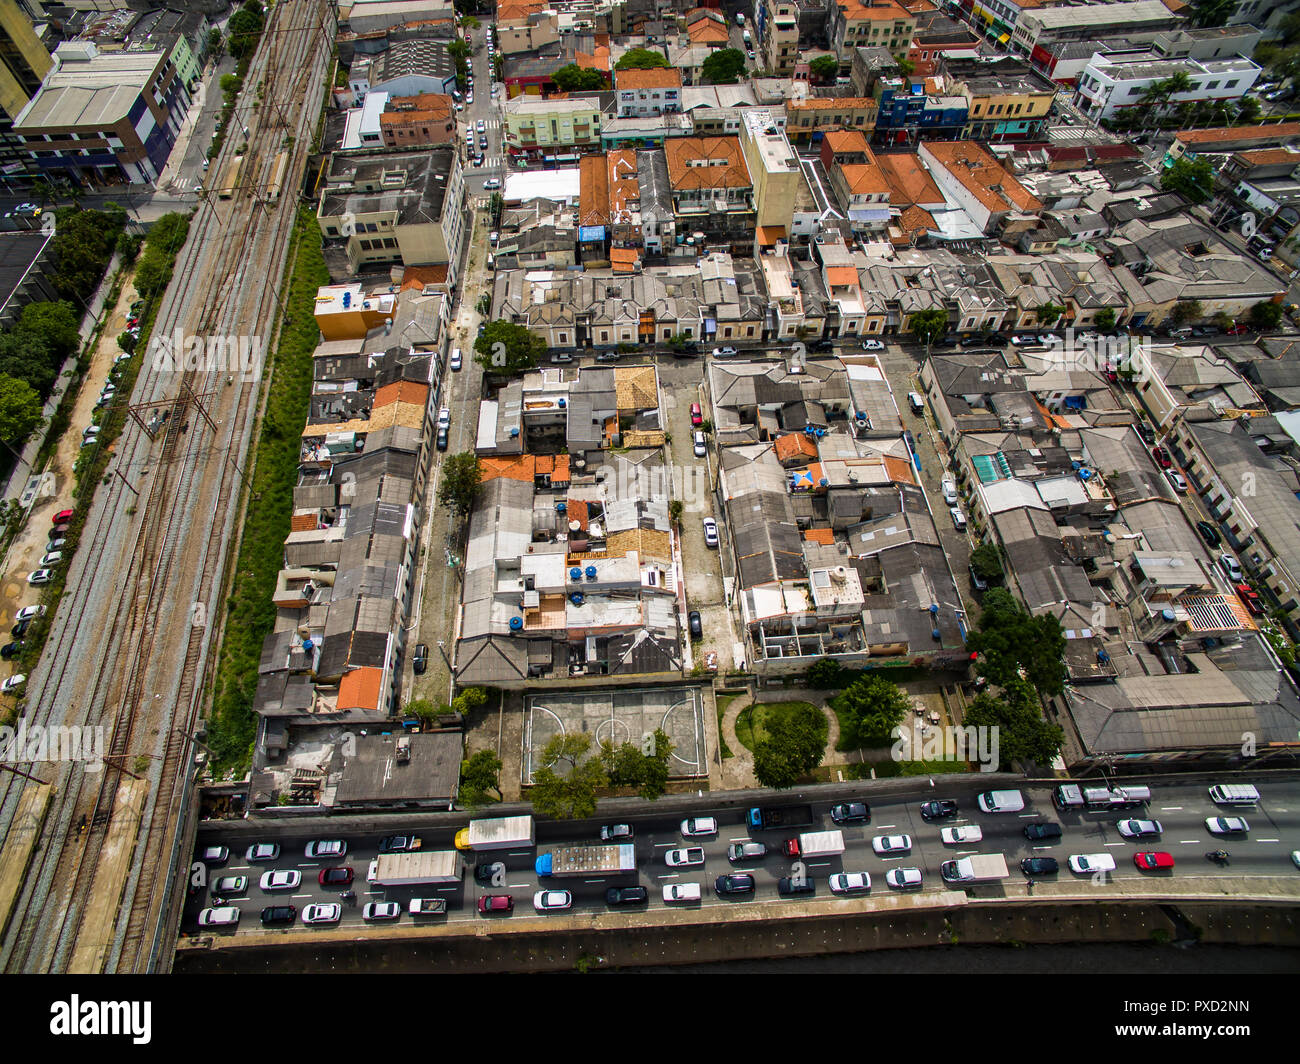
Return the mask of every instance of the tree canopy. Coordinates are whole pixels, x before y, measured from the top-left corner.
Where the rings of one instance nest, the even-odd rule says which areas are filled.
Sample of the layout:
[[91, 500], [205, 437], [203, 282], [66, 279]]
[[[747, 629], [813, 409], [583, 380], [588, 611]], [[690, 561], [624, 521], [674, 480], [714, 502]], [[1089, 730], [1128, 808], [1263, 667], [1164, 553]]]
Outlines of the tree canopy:
[[985, 691], [977, 694], [966, 710], [962, 725], [980, 728], [997, 728], [999, 768], [1006, 771], [1013, 762], [1031, 762], [1046, 767], [1057, 756], [1064, 741], [1063, 728], [1044, 720], [1036, 693], [1030, 684], [1017, 678], [1005, 686], [1001, 699]]
[[819, 81], [824, 83], [833, 81], [837, 78], [839, 69], [839, 60], [833, 55], [823, 55], [812, 60], [809, 65], [810, 73]]
[[1164, 172], [1161, 179], [1161, 189], [1180, 193], [1196, 205], [1210, 199], [1213, 189], [1214, 172], [1208, 159], [1203, 157], [1193, 160], [1183, 157], [1175, 161], [1171, 167]]
[[25, 439], [42, 420], [42, 404], [39, 394], [25, 381], [0, 372], [0, 440], [12, 443]]
[[909, 331], [916, 337], [917, 341], [928, 345], [945, 334], [948, 327], [948, 315], [946, 309], [939, 307], [935, 307], [913, 313], [909, 319], [908, 324]]
[[981, 579], [991, 584], [1002, 581], [1003, 573], [1000, 553], [996, 545], [990, 542], [983, 542], [972, 552], [970, 562], [972, 568]]
[[498, 376], [517, 376], [533, 368], [548, 349], [545, 340], [529, 331], [526, 327], [502, 320], [487, 322], [482, 335], [475, 340], [476, 359], [486, 372]]
[[1030, 684], [1047, 695], [1059, 695], [1063, 692], [1065, 674], [1063, 664], [1065, 640], [1058, 618], [1049, 614], [1031, 615], [1005, 588], [992, 588], [985, 594], [979, 628], [970, 633], [966, 644], [983, 657], [982, 673], [993, 683], [1005, 687], [1017, 679], [1022, 667]]
[[227, 31], [229, 35], [228, 50], [231, 56], [238, 60], [252, 55], [256, 48], [265, 23], [264, 14], [260, 3], [250, 0], [232, 15], [227, 24]]
[[701, 65], [701, 82], [707, 84], [733, 84], [739, 81], [745, 70], [745, 54], [737, 49], [721, 49], [710, 54]]
[[784, 706], [769, 716], [765, 724], [767, 735], [757, 743], [754, 752], [754, 772], [761, 786], [782, 789], [792, 787], [821, 763], [825, 750], [828, 727], [824, 714], [814, 706], [804, 705]]
[[481, 486], [481, 470], [478, 456], [470, 450], [448, 456], [442, 464], [437, 494], [438, 501], [458, 514], [464, 515], [470, 511]]
[[537, 815], [560, 819], [579, 819], [593, 816], [596, 809], [596, 790], [608, 786], [609, 779], [599, 758], [585, 758], [592, 741], [589, 733], [558, 734], [548, 742], [540, 757], [541, 766], [534, 773], [531, 795], [534, 810]]
[[830, 702], [840, 716], [842, 723], [841, 747], [848, 748], [885, 745], [891, 739], [891, 731], [902, 722], [910, 707], [910, 702], [905, 693], [892, 682], [880, 675], [867, 675], [857, 680]]
[[645, 48], [633, 48], [626, 52], [618, 61], [614, 70], [669, 68], [670, 64], [662, 52]]
[[462, 761], [459, 795], [459, 802], [467, 808], [476, 808], [488, 804], [490, 791], [495, 792], [497, 801], [503, 800], [503, 796], [500, 787], [500, 773], [504, 764], [491, 750], [481, 750]]
[[561, 92], [590, 91], [598, 91], [609, 87], [608, 79], [601, 70], [580, 67], [576, 64], [569, 64], [555, 71], [551, 78]]

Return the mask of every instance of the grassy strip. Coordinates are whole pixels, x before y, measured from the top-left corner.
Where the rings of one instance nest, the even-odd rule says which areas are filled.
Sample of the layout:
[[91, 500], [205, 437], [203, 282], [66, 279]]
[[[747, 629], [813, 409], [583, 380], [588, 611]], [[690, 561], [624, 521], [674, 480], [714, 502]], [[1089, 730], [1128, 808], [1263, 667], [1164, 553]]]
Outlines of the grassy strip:
[[298, 477], [301, 432], [306, 423], [312, 382], [312, 358], [319, 336], [313, 310], [318, 288], [330, 281], [320, 245], [320, 231], [312, 211], [301, 209], [293, 233], [294, 251], [287, 304], [290, 314], [280, 334], [267, 371], [271, 374], [262, 426], [250, 464], [249, 498], [226, 613], [207, 741], [214, 754], [216, 769], [241, 771], [249, 765], [257, 723], [253, 708], [263, 641], [273, 628], [277, 612], [271, 598], [283, 560], [283, 546], [290, 529], [293, 491]]
[[764, 725], [766, 720], [772, 716], [800, 710], [805, 708], [818, 712], [809, 702], [782, 702], [769, 704], [758, 703], [745, 708], [738, 715], [736, 723], [736, 734], [739, 742], [752, 752], [756, 749], [757, 744], [767, 737], [768, 733]]
[[719, 704], [716, 709], [720, 748], [723, 759], [729, 758], [735, 756], [729, 748], [726, 742], [723, 730], [723, 720], [725, 713], [725, 709], [723, 705]]

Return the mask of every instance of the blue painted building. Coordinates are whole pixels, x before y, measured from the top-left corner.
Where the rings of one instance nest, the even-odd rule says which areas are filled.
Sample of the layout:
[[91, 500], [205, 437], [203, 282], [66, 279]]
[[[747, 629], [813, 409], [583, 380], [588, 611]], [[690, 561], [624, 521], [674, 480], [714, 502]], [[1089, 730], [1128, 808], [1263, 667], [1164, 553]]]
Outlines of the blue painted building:
[[877, 145], [913, 144], [920, 140], [960, 140], [968, 118], [968, 102], [963, 96], [933, 96], [925, 94], [923, 84], [907, 86], [895, 83], [882, 88], [873, 141]]

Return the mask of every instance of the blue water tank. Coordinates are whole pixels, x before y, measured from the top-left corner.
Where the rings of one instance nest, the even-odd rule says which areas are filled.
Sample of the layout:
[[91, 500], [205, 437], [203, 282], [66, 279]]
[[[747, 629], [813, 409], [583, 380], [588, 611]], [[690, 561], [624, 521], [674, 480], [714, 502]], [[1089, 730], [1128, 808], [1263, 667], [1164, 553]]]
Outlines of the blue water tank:
[[1082, 468], [1078, 470], [1078, 475], [1081, 480], [1086, 481], [1090, 479], [1093, 474], [1091, 470], [1086, 468]]
[[1076, 471], [1080, 469], [1083, 464], [1079, 461], [1072, 461], [1071, 466], [1072, 466], [1072, 470]]
[[564, 398], [560, 398], [558, 401], [558, 406], [562, 409], [566, 408], [567, 404], [567, 400]]
[[1099, 663], [1105, 664], [1110, 660], [1107, 651], [1103, 649], [1097, 650], [1097, 659]]
[[584, 601], [584, 595], [578, 591], [570, 594], [570, 601], [577, 606], [581, 606]]
[[588, 565], [585, 569], [585, 574], [588, 580], [594, 580], [597, 575], [597, 568], [593, 565]]
[[575, 566], [570, 569], [569, 574], [572, 581], [581, 581], [582, 571], [580, 567]]
[[1176, 613], [1170, 608], [1166, 608], [1162, 610], [1161, 615], [1165, 621], [1172, 622], [1176, 619]]
[[816, 436], [819, 438], [826, 436], [826, 429], [822, 428], [816, 428]]
[[567, 509], [567, 504], [564, 502], [560, 502], [555, 505], [556, 512], [561, 513], [565, 513]]
[[510, 430], [509, 435], [512, 439], [518, 437], [519, 433], [519, 427], [512, 427]]
[[857, 412], [855, 415], [856, 420], [864, 423], [867, 419], [867, 415], [863, 412]]
[[929, 605], [929, 612], [933, 615], [937, 615], [939, 608], [937, 604], [933, 603]]
[[342, 304], [345, 309], [350, 307], [351, 301], [351, 292], [345, 291], [342, 298]]
[[516, 631], [523, 629], [523, 618], [518, 616], [512, 616], [509, 621], [509, 630]]
[[314, 643], [310, 638], [304, 639], [302, 646], [305, 653], [309, 653], [314, 649]]
[[830, 481], [826, 478], [821, 478], [819, 481], [819, 486], [823, 487], [828, 487]]
[[941, 639], [941, 632], [937, 627], [932, 630], [932, 638], [937, 641]]

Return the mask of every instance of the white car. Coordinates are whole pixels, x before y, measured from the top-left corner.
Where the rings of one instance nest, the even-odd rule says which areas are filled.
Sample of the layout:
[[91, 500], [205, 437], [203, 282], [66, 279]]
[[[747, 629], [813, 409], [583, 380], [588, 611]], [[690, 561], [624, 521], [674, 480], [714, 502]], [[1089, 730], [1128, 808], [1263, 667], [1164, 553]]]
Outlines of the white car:
[[476, 127], [477, 132], [481, 133], [485, 132], [486, 127], [485, 120], [479, 119], [476, 123]]
[[499, 233], [496, 231], [491, 231], [489, 234], [489, 243], [494, 246], [499, 242]]
[[260, 888], [264, 891], [284, 891], [298, 888], [301, 882], [301, 873], [297, 870], [272, 870], [263, 874], [259, 882]]
[[942, 843], [951, 845], [956, 844], [974, 843], [982, 840], [982, 829], [976, 825], [958, 825], [941, 828], [941, 835]]
[[868, 872], [857, 872], [855, 873], [842, 873], [832, 874], [828, 879], [829, 887], [832, 893], [840, 894], [865, 893], [871, 889], [871, 879]]
[[440, 408], [437, 421], [437, 426], [441, 428], [447, 428], [450, 424], [450, 409], [444, 406]]
[[1138, 838], [1161, 835], [1163, 831], [1162, 826], [1158, 821], [1148, 820], [1133, 820], [1120, 821], [1117, 825], [1119, 833], [1126, 838]]
[[1207, 830], [1213, 835], [1241, 834], [1249, 831], [1249, 824], [1244, 818], [1236, 817], [1215, 817], [1204, 820]]
[[270, 861], [278, 859], [280, 852], [280, 845], [273, 843], [258, 843], [249, 847], [246, 852], [245, 859], [250, 862], [259, 862]]
[[552, 910], [562, 910], [569, 909], [572, 905], [572, 894], [565, 890], [541, 890], [534, 893], [533, 902], [536, 911], [541, 912]]
[[693, 434], [693, 452], [696, 457], [704, 457], [707, 453], [707, 442], [705, 434], [701, 431], [696, 430]]
[[33, 586], [47, 584], [53, 579], [54, 575], [53, 569], [43, 568], [32, 572], [28, 575], [27, 580], [28, 584]]
[[346, 854], [347, 848], [346, 842], [337, 840], [322, 841], [318, 840], [308, 843], [305, 849], [305, 857], [310, 858], [341, 858]]
[[389, 901], [385, 902], [375, 902], [367, 903], [363, 908], [362, 915], [364, 921], [371, 922], [391, 921], [398, 919], [401, 913], [401, 905], [396, 902]]
[[967, 524], [965, 516], [959, 507], [954, 506], [950, 508], [950, 514], [954, 527], [958, 530], [964, 530]]
[[718, 823], [714, 817], [697, 817], [681, 821], [680, 832], [682, 836], [688, 838], [712, 836], [718, 834]]
[[62, 552], [57, 550], [44, 554], [39, 562], [42, 567], [52, 567], [61, 563], [62, 559]]
[[1177, 493], [1187, 493], [1188, 487], [1186, 480], [1180, 473], [1169, 469], [1165, 474], [1168, 479]]
[[738, 354], [737, 348], [729, 345], [712, 349], [712, 354], [714, 358], [725, 357], [729, 357]]
[[923, 874], [921, 869], [912, 867], [896, 867], [887, 871], [885, 876], [887, 884], [896, 889], [915, 889], [921, 887], [923, 882]]
[[1230, 554], [1224, 553], [1218, 556], [1218, 564], [1230, 581], [1237, 583], [1244, 581], [1244, 575], [1237, 560], [1233, 558]]
[[302, 912], [303, 923], [309, 925], [338, 923], [341, 917], [342, 907], [339, 903], [318, 903], [307, 905]]
[[16, 621], [21, 621], [33, 619], [42, 616], [46, 613], [46, 607], [43, 605], [31, 605], [20, 609], [15, 616]]
[[7, 694], [13, 693], [25, 684], [26, 678], [25, 674], [16, 674], [6, 679], [0, 686], [0, 693]]
[[884, 856], [907, 853], [912, 850], [912, 841], [909, 835], [899, 835], [877, 836], [873, 838], [872, 845], [876, 854]]
[[203, 927], [220, 927], [237, 925], [242, 911], [238, 907], [232, 906], [204, 908], [199, 915], [198, 920], [199, 925]]
[[501, 188], [501, 182], [499, 178], [493, 177], [484, 182], [483, 186], [485, 190], [493, 190]]
[[702, 895], [701, 885], [697, 883], [666, 884], [662, 889], [662, 894], [664, 903], [685, 902], [700, 902]]
[[863, 350], [884, 350], [886, 346], [882, 341], [870, 338], [862, 340], [861, 346]]
[[706, 547], [715, 548], [719, 546], [719, 540], [718, 527], [716, 521], [712, 518], [704, 518], [702, 522]]
[[1047, 346], [1054, 346], [1062, 343], [1061, 338], [1049, 333], [1047, 334], [1040, 334], [1038, 337], [1038, 342]]
[[671, 849], [665, 852], [665, 863], [671, 867], [686, 867], [703, 865], [705, 861], [705, 854], [702, 847], [685, 847]]
[[946, 476], [941, 480], [941, 491], [944, 501], [951, 506], [958, 502], [958, 494], [954, 477]]
[[1068, 857], [1068, 864], [1072, 871], [1079, 874], [1090, 874], [1101, 872], [1115, 871], [1116, 865], [1115, 860], [1110, 854], [1075, 855]]
[[1012, 346], [1029, 346], [1038, 343], [1037, 337], [1025, 335], [1013, 335], [1010, 339]]
[[1291, 852], [1291, 858], [1296, 867], [1300, 869], [1300, 850], [1295, 850]]

